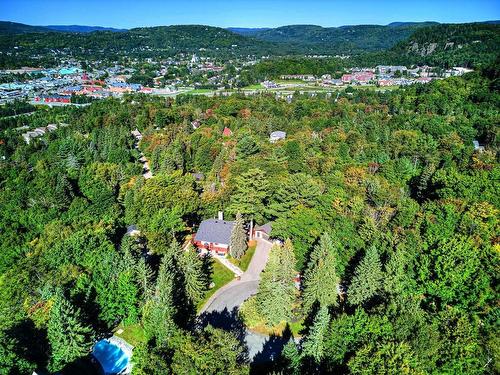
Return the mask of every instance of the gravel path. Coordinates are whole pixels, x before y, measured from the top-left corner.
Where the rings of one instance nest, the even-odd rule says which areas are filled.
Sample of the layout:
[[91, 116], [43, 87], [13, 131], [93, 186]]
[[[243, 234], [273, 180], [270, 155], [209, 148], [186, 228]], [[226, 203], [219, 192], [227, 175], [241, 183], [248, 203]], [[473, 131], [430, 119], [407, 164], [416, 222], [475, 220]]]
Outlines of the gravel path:
[[230, 262], [228, 258], [222, 255], [215, 255], [216, 258], [227, 268], [237, 276], [242, 276], [244, 272], [238, 267], [232, 263]]
[[139, 161], [143, 166], [143, 177], [146, 179], [153, 177], [152, 172], [151, 173], [149, 162], [142, 152], [139, 148], [139, 142], [142, 138], [142, 134], [138, 131], [140, 130], [135, 129], [135, 130], [130, 133], [134, 136], [134, 137], [136, 141], [134, 147], [140, 152], [140, 156]]

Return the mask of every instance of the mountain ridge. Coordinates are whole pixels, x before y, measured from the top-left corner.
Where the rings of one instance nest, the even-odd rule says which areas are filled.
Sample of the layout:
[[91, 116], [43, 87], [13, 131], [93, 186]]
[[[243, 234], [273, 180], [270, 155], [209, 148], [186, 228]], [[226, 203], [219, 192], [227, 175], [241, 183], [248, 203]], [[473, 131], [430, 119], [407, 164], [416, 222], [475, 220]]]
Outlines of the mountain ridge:
[[135, 57], [154, 57], [171, 56], [181, 53], [193, 54], [202, 50], [210, 56], [228, 58], [240, 56], [274, 56], [347, 55], [352, 57], [369, 54], [380, 54], [370, 57], [369, 63], [381, 62], [422, 63], [442, 65], [447, 63], [468, 66], [475, 66], [492, 60], [498, 54], [500, 29], [498, 23], [492, 21], [488, 23], [450, 24], [421, 23], [415, 24], [398, 24], [390, 26], [368, 25], [347, 26], [336, 28], [325, 28], [315, 25], [291, 25], [269, 30], [245, 30], [247, 36], [222, 28], [203, 25], [178, 25], [134, 28], [123, 32], [116, 32], [108, 30], [88, 32], [66, 32], [51, 30], [47, 32], [42, 28], [4, 22], [0, 22], [0, 30], [11, 29], [11, 33], [0, 34], [0, 66], [15, 66], [21, 64], [29, 64], [35, 55], [48, 57], [55, 50], [65, 51], [81, 58], [95, 58], [104, 59], [115, 58], [124, 54]]
[[123, 32], [129, 29], [122, 28], [118, 28], [99, 26], [75, 25], [48, 25], [46, 26], [41, 26], [48, 29], [57, 31], [66, 32], [72, 32], [87, 33], [97, 31], [102, 31]]
[[[499, 24], [500, 20], [488, 20], [488, 21], [457, 23], [442, 23], [435, 21], [396, 21], [385, 25], [377, 24], [355, 24], [335, 26], [324, 26], [312, 24], [296, 24], [284, 25], [276, 27], [228, 27], [208, 26], [224, 29], [232, 32], [236, 34], [247, 36], [262, 32], [294, 28], [312, 28], [320, 30], [327, 30], [342, 29], [356, 27], [397, 27], [419, 26], [423, 27], [427, 26], [444, 24], [468, 24], [472, 23], [489, 24]], [[11, 21], [0, 21], [0, 34], [12, 33], [14, 34], [34, 32], [51, 32], [55, 31], [62, 32], [78, 32], [85, 33], [97, 31], [109, 31], [118, 32], [129, 31], [135, 29], [142, 29], [160, 27], [183, 26], [197, 26], [195, 25], [170, 25], [148, 26], [143, 26], [132, 28], [118, 28], [106, 26], [69, 24], [67, 25], [32, 25]]]

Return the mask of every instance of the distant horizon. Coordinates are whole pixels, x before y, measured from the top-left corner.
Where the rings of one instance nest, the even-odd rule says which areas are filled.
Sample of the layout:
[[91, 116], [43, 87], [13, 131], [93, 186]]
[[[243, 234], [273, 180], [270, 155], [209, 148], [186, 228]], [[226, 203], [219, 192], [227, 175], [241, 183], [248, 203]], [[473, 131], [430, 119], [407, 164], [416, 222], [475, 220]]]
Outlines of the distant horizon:
[[375, 5], [372, 0], [358, 0], [355, 6], [347, 0], [187, 0], [180, 2], [173, 0], [144, 0], [140, 2], [132, 0], [70, 0], [3, 0], [0, 4], [0, 14], [11, 22], [43, 26], [51, 25], [72, 26], [97, 26], [124, 29], [143, 27], [182, 25], [204, 25], [225, 28], [274, 28], [287, 25], [318, 25], [324, 27], [335, 27], [353, 25], [385, 25], [395, 22], [424, 22], [457, 23], [484, 22], [500, 19], [500, 5], [498, 0], [426, 0], [416, 1], [410, 4], [396, 0], [378, 0]]
[[128, 28], [124, 27], [111, 26], [104, 24], [79, 24], [75, 23], [61, 24], [31, 24], [10, 20], [0, 20], [0, 22], [8, 22], [21, 24], [38, 27], [74, 27], [104, 28], [122, 30], [129, 30], [137, 28], [170, 27], [168, 26], [202, 26], [215, 27], [227, 29], [271, 29], [290, 26], [316, 26], [324, 28], [334, 28], [354, 26], [388, 26], [397, 23], [405, 24], [414, 23], [428, 23], [451, 24], [483, 23], [500, 23], [500, 19], [487, 19], [485, 20], [458, 22], [442, 22], [433, 20], [419, 21], [394, 21], [384, 24], [370, 23], [344, 24], [336, 26], [328, 26], [317, 24], [308, 23], [284, 24], [272, 27], [264, 26], [220, 26], [207, 24], [193, 23], [156, 24], [152, 25], [141, 25]]

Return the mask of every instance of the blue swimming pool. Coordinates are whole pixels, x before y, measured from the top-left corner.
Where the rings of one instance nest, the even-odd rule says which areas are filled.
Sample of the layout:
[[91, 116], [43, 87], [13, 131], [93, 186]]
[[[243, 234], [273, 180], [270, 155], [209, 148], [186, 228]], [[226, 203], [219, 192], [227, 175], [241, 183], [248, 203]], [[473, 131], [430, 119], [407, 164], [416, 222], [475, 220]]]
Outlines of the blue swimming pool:
[[106, 340], [101, 340], [95, 344], [94, 348], [92, 353], [95, 358], [100, 364], [103, 370], [104, 374], [108, 375], [114, 374], [118, 374], [126, 368], [128, 364], [130, 359], [128, 355], [121, 349], [116, 345]]

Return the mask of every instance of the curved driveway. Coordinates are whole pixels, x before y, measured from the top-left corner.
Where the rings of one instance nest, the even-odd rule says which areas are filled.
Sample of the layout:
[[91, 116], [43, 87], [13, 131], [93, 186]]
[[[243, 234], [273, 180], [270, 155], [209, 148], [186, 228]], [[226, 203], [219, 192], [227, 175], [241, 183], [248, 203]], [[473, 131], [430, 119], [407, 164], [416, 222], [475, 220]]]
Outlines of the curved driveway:
[[[207, 317], [208, 322], [218, 327], [222, 323], [214, 320], [226, 319], [224, 320], [236, 320], [236, 310], [244, 301], [257, 292], [260, 278], [260, 274], [265, 267], [272, 246], [271, 242], [261, 239], [257, 239], [257, 247], [247, 270], [241, 277], [240, 280], [235, 279], [221, 288], [208, 300], [199, 313], [200, 317]], [[244, 335], [244, 339], [248, 347], [248, 353], [251, 360], [263, 349], [269, 337], [245, 330]], [[227, 326], [234, 326], [235, 322], [228, 322]]]
[[202, 308], [199, 314], [208, 313], [214, 311], [222, 311], [227, 308], [229, 312], [235, 307], [239, 306], [248, 298], [257, 292], [261, 272], [264, 269], [267, 262], [272, 243], [262, 239], [256, 239], [257, 243], [256, 249], [248, 268], [243, 274], [239, 280], [235, 279], [218, 290], [211, 297]]

